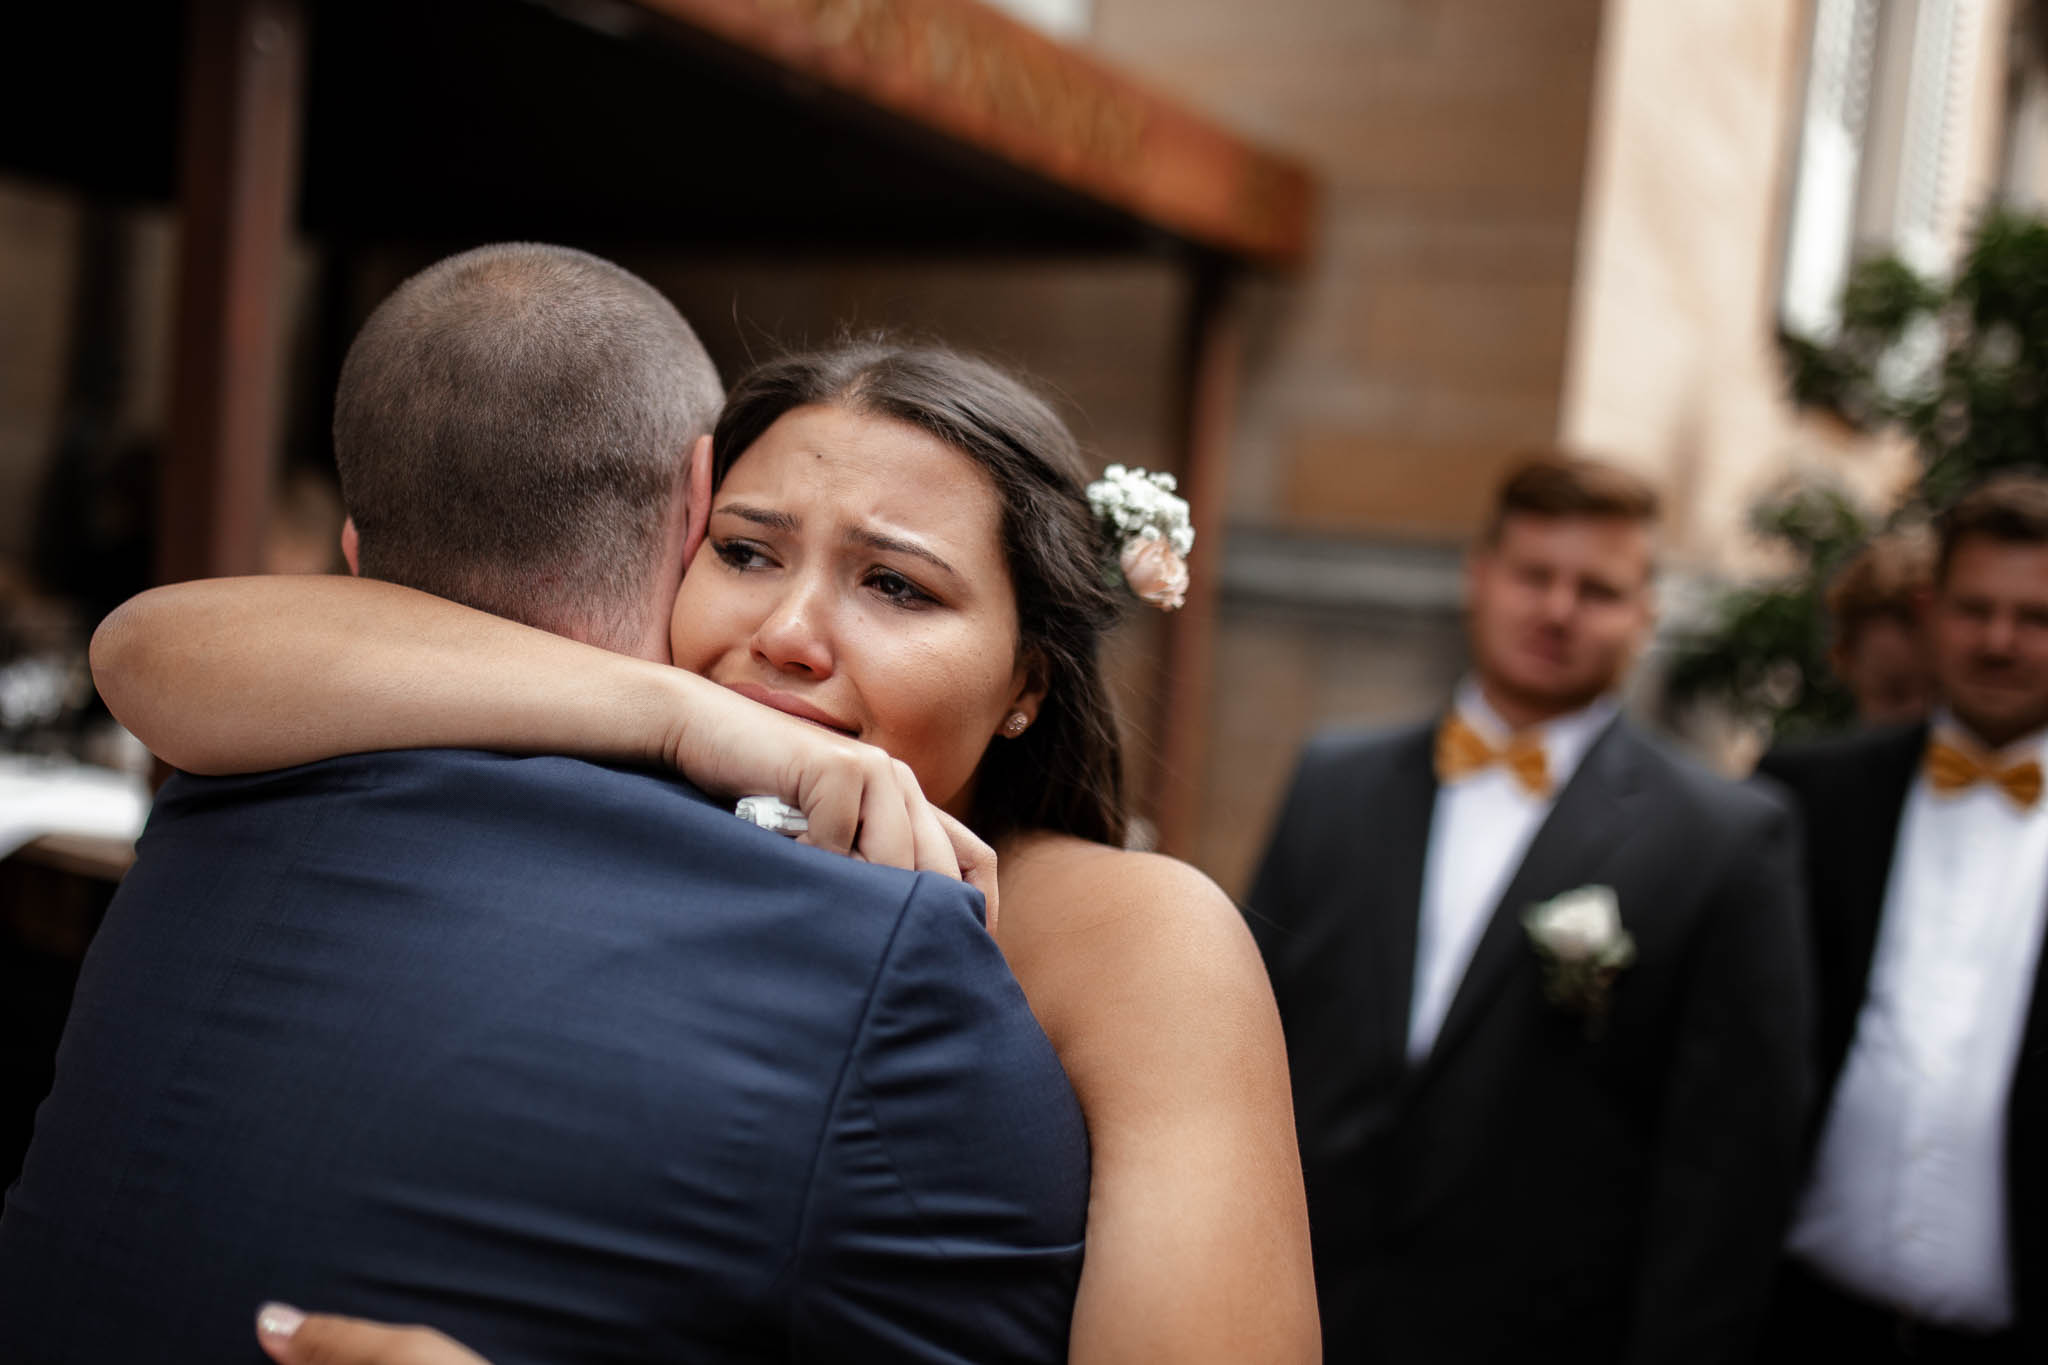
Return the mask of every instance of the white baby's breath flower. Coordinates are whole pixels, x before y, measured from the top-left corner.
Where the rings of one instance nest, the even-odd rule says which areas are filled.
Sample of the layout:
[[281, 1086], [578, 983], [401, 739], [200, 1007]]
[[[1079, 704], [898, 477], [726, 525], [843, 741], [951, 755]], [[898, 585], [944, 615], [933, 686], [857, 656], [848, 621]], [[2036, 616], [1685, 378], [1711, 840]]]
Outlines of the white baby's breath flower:
[[1178, 484], [1171, 473], [1149, 472], [1116, 464], [1108, 466], [1103, 477], [1088, 486], [1087, 495], [1091, 509], [1114, 529], [1119, 549], [1132, 538], [1162, 539], [1182, 558], [1191, 552], [1194, 536], [1188, 503], [1174, 492]]

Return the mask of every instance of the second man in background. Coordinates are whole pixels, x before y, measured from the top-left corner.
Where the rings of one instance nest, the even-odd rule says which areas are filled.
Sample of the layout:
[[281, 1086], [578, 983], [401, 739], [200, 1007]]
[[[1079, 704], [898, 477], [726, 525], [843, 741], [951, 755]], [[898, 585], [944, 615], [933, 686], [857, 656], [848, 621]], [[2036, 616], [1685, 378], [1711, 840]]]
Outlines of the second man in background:
[[1511, 474], [1466, 569], [1472, 671], [1441, 718], [1382, 733], [1326, 735], [1307, 749], [1249, 900], [1284, 1019], [1307, 1179], [1327, 1358], [1333, 1362], [1623, 1361], [1661, 1364], [1745, 1360], [1762, 1313], [1790, 1199], [1810, 1087], [1807, 953], [1801, 926], [1796, 826], [1780, 804], [1673, 758], [1620, 717], [1616, 690], [1651, 629], [1653, 492], [1630, 474], [1588, 461], [1545, 456]]

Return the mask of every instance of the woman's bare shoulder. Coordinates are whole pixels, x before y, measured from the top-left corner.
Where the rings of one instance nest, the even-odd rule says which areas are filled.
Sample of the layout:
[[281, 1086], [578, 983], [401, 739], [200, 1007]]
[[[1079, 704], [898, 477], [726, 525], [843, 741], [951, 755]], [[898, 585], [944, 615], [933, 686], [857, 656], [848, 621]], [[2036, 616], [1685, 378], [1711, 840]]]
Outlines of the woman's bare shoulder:
[[1206, 874], [1183, 861], [1156, 853], [1120, 849], [1066, 835], [1028, 834], [1013, 842], [1003, 853], [1000, 869], [1006, 918], [1014, 901], [1034, 931], [1064, 932], [1107, 931], [1118, 925], [1138, 931], [1158, 920], [1159, 925], [1198, 933], [1202, 927], [1241, 927], [1241, 917], [1232, 902]]
[[1210, 877], [1186, 863], [1158, 854], [1122, 850], [1061, 836], [1035, 836], [1004, 851], [1001, 866], [1003, 905], [1000, 942], [1056, 1044], [1076, 1026], [1090, 1033], [1109, 1022], [1170, 1024], [1192, 1010], [1215, 1010], [1232, 999], [1256, 1015], [1271, 1011], [1271, 995], [1259, 953], [1237, 908]]

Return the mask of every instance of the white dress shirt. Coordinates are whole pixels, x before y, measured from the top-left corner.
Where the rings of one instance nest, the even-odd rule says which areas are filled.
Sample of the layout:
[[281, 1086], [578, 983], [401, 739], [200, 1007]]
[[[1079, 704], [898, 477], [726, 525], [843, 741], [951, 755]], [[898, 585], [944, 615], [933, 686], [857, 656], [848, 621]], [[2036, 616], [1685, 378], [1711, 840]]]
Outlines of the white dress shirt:
[[[1924, 774], [1914, 780], [1904, 803], [1865, 1000], [1790, 1239], [1791, 1252], [1845, 1289], [1935, 1323], [1985, 1332], [2006, 1328], [2013, 1321], [2005, 1200], [2007, 1100], [2030, 1001], [2048, 897], [2048, 800], [2022, 810], [1990, 781], [1947, 795], [1934, 793]], [[2039, 734], [2000, 751], [1996, 765], [2048, 756]]]
[[[1591, 745], [1618, 713], [1618, 704], [1606, 697], [1590, 706], [1535, 727], [1544, 747], [1551, 794], [1540, 797], [1527, 792], [1504, 764], [1494, 764], [1437, 789], [1422, 885], [1407, 1051], [1411, 1064], [1421, 1061], [1431, 1050], [1479, 939], [1535, 835]], [[1453, 705], [1466, 723], [1495, 746], [1505, 743], [1511, 732], [1486, 701], [1476, 681], [1468, 678], [1457, 690]]]

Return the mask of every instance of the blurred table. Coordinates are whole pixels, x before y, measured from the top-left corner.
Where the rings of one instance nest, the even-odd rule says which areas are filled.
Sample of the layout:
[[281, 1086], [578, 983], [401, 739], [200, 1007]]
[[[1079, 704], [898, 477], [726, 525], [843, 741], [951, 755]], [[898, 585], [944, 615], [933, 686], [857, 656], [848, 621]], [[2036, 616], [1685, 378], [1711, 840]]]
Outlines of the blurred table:
[[54, 1059], [81, 963], [120, 881], [134, 858], [134, 843], [149, 809], [149, 791], [142, 779], [66, 761], [0, 754], [0, 1188], [12, 1182], [30, 1137], [34, 1109], [49, 1088]]
[[135, 860], [134, 839], [77, 834], [54, 833], [30, 840], [13, 855], [24, 862], [83, 877], [117, 884]]

